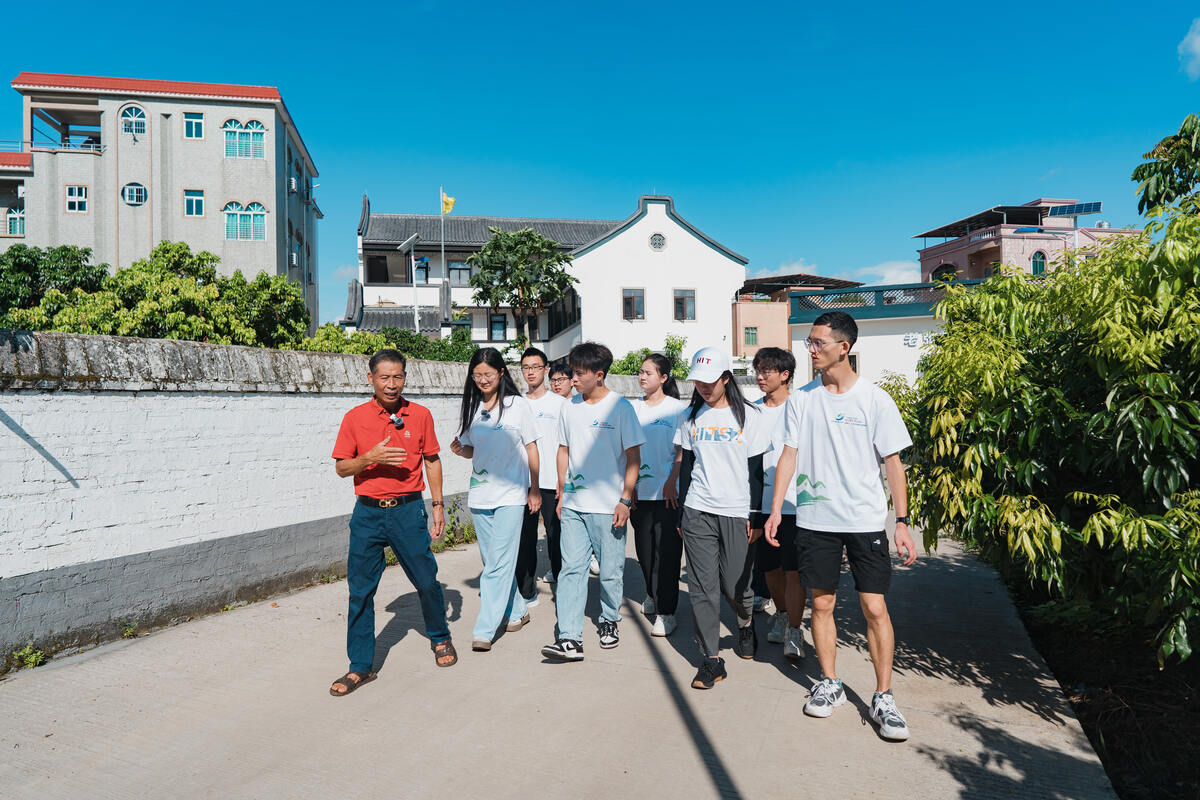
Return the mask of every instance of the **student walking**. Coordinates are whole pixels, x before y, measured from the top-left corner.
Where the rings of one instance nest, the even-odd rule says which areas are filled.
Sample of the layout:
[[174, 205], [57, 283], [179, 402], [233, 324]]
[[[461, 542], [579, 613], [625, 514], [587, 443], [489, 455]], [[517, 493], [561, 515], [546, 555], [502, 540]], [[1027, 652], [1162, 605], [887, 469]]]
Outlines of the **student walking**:
[[829, 717], [847, 698], [835, 668], [836, 629], [833, 615], [843, 552], [848, 560], [868, 630], [868, 644], [877, 682], [869, 714], [884, 739], [903, 740], [909, 737], [908, 725], [897, 707], [891, 688], [894, 634], [885, 599], [891, 580], [892, 567], [885, 529], [887, 502], [878, 464], [882, 459], [896, 515], [894, 542], [906, 566], [915, 562], [918, 553], [908, 528], [906, 480], [899, 452], [913, 444], [894, 401], [884, 390], [859, 378], [850, 366], [849, 354], [857, 339], [857, 324], [845, 312], [830, 312], [817, 317], [805, 343], [813, 365], [822, 375], [792, 394], [788, 400], [783, 451], [778, 461], [771, 516], [766, 523], [766, 535], [776, 538], [788, 485], [795, 475], [799, 582], [813, 590], [811, 631], [822, 674], [803, 710], [812, 717]]
[[480, 585], [481, 608], [474, 626], [472, 650], [488, 651], [501, 624], [509, 631], [518, 631], [531, 620], [514, 576], [525, 508], [536, 513], [542, 502], [537, 485], [539, 469], [536, 428], [529, 403], [521, 397], [498, 350], [489, 347], [477, 349], [470, 361], [462, 398], [460, 431], [450, 446], [454, 454], [473, 460], [468, 501], [483, 563]]
[[680, 418], [689, 406], [680, 399], [675, 379], [671, 374], [671, 361], [662, 355], [653, 353], [643, 361], [637, 379], [646, 396], [632, 401], [645, 441], [641, 449], [641, 465], [637, 481], [635, 503], [630, 516], [637, 558], [642, 569], [647, 591], [642, 613], [653, 618], [651, 636], [667, 637], [675, 630], [681, 561], [683, 546], [679, 533], [678, 476], [677, 457], [681, 448], [673, 442]]
[[757, 651], [757, 638], [753, 623], [751, 576], [752, 571], [750, 509], [760, 507], [763, 485], [763, 453], [769, 448], [769, 437], [758, 408], [746, 401], [732, 375], [728, 356], [716, 347], [704, 347], [694, 354], [688, 378], [696, 384], [692, 401], [677, 430], [676, 443], [682, 445], [680, 490], [683, 507], [681, 529], [689, 572], [689, 592], [697, 641], [703, 660], [691, 685], [696, 689], [710, 689], [727, 675], [723, 659], [719, 657], [720, 595], [724, 594], [738, 617], [736, 651], [741, 658], [752, 659]]
[[[561, 567], [560, 522], [556, 513], [557, 465], [557, 437], [560, 413], [566, 401], [561, 395], [548, 391], [546, 383], [548, 361], [544, 351], [530, 346], [522, 353], [521, 370], [529, 388], [525, 396], [534, 415], [534, 423], [538, 433], [537, 443], [539, 467], [538, 485], [541, 497], [540, 516], [545, 527], [551, 577], [555, 580]], [[519, 551], [516, 566], [516, 577], [518, 588], [530, 608], [539, 604], [536, 585], [538, 513], [530, 510], [524, 517]]]
[[[784, 644], [784, 656], [795, 659], [804, 659], [805, 646], [801, 628], [807, 592], [799, 581], [795, 537], [795, 483], [788, 480], [780, 525], [776, 537], [760, 537], [755, 544], [755, 569], [763, 574], [776, 608], [767, 637], [769, 643]], [[784, 415], [796, 364], [794, 356], [788, 351], [775, 347], [763, 347], [758, 350], [753, 359], [756, 380], [763, 395], [756, 403], [770, 436], [771, 448], [763, 455], [764, 483], [762, 502], [752, 516], [752, 528], [761, 530], [771, 510], [777, 463], [782, 452], [784, 433]]]
[[598, 631], [601, 648], [612, 648], [618, 645], [619, 606], [622, 601], [627, 522], [640, 466], [641, 427], [628, 400], [603, 385], [614, 357], [608, 347], [587, 341], [572, 348], [569, 356], [573, 385], [579, 394], [564, 406], [560, 420], [557, 459], [562, 559], [556, 594], [558, 638], [540, 651], [547, 658], [570, 661], [583, 660], [582, 632], [585, 614], [589, 552], [598, 554], [601, 609]]
[[[440, 538], [445, 527], [442, 503], [442, 470], [432, 416], [426, 408], [404, 398], [406, 359], [397, 350], [383, 349], [371, 356], [367, 378], [373, 390], [372, 399], [348, 411], [342, 421], [332, 453], [338, 477], [354, 477], [356, 504], [349, 523], [347, 643], [350, 670], [330, 686], [330, 694], [343, 697], [377, 676], [371, 670], [375, 655], [374, 599], [384, 568], [384, 546], [390, 546], [417, 591], [427, 633], [439, 667], [450, 667], [458, 661], [446, 620], [445, 602], [429, 540]], [[422, 464], [432, 499], [433, 522], [427, 529], [428, 519], [422, 497], [426, 482], [422, 476]]]

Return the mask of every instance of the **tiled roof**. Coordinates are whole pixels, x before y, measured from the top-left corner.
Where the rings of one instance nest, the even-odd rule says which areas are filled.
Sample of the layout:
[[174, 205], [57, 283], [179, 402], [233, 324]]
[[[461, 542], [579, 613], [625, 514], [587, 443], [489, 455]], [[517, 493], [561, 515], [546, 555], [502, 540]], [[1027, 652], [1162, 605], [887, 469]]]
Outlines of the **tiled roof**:
[[[491, 237], [488, 227], [497, 227], [505, 231], [516, 231], [527, 227], [569, 249], [580, 246], [619, 226], [620, 221], [466, 216], [445, 215], [445, 242], [448, 247], [482, 247]], [[424, 244], [441, 243], [441, 225], [439, 215], [392, 214], [368, 213], [363, 238], [364, 243], [399, 244], [417, 232]]]
[[861, 282], [832, 277], [822, 276], [804, 273], [786, 274], [747, 278], [742, 289], [742, 293], [770, 293], [794, 287], [845, 288], [861, 286]]
[[101, 91], [109, 91], [127, 94], [190, 96], [255, 99], [274, 102], [282, 99], [276, 87], [143, 79], [70, 75], [28, 72], [22, 72], [11, 82], [14, 89], [32, 88]]
[[0, 152], [0, 167], [30, 168], [32, 155], [28, 153]]
[[[367, 307], [362, 309], [361, 319], [356, 327], [361, 330], [377, 332], [385, 328], [394, 328], [411, 331], [413, 327], [413, 309], [409, 307]], [[441, 328], [441, 317], [438, 308], [419, 307], [421, 333], [438, 333]]]

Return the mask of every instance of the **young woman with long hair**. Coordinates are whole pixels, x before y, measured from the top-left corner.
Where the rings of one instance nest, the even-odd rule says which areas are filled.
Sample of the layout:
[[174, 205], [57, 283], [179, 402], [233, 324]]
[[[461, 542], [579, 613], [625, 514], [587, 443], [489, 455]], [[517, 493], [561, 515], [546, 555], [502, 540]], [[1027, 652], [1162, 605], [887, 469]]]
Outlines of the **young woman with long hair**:
[[637, 377], [645, 397], [631, 401], [646, 440], [641, 449], [641, 464], [636, 489], [635, 503], [630, 519], [634, 532], [636, 554], [644, 576], [647, 593], [642, 612], [653, 619], [651, 635], [667, 637], [675, 630], [682, 551], [682, 542], [679, 535], [678, 472], [676, 464], [680, 447], [673, 442], [681, 415], [688, 409], [688, 404], [681, 400], [669, 358], [653, 353], [643, 361]]
[[752, 660], [758, 647], [752, 612], [753, 592], [750, 585], [752, 570], [750, 510], [760, 508], [763, 488], [763, 454], [770, 446], [770, 438], [759, 409], [747, 402], [731, 372], [729, 356], [716, 347], [704, 347], [694, 355], [688, 377], [696, 387], [689, 410], [680, 422], [675, 442], [681, 445], [680, 495], [683, 508], [680, 524], [689, 571], [689, 590], [697, 642], [704, 658], [691, 686], [707, 690], [726, 677], [724, 662], [719, 656], [720, 598], [724, 594], [737, 615], [739, 628], [735, 648], [740, 657]]
[[452, 453], [473, 460], [468, 501], [484, 567], [480, 579], [481, 609], [474, 625], [472, 650], [489, 651], [496, 633], [502, 625], [509, 631], [519, 631], [529, 620], [526, 604], [514, 577], [525, 509], [536, 512], [543, 501], [538, 486], [539, 463], [533, 412], [516, 387], [497, 349], [489, 347], [477, 349], [470, 360], [462, 397], [460, 431], [451, 444]]

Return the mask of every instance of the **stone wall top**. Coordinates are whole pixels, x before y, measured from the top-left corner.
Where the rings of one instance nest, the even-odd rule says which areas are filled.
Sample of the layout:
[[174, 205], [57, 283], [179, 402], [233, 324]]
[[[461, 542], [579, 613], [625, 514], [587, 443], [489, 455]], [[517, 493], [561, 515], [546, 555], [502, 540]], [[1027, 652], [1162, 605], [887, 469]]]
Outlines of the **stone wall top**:
[[[366, 380], [368, 356], [362, 355], [282, 350], [173, 340], [0, 330], [0, 391], [165, 392], [321, 393], [361, 395], [369, 391]], [[406, 395], [460, 395], [466, 376], [466, 363], [408, 360]], [[635, 376], [612, 375], [607, 384], [628, 398], [642, 396]], [[691, 384], [680, 382], [681, 395], [691, 396]], [[518, 369], [511, 369], [515, 381], [525, 388]]]

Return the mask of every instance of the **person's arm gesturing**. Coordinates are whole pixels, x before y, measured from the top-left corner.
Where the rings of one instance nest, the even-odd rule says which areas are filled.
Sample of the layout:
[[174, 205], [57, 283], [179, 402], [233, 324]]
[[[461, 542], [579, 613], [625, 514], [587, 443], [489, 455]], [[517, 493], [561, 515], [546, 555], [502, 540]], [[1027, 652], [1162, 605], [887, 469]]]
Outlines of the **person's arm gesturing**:
[[390, 432], [384, 439], [364, 454], [353, 458], [339, 459], [335, 460], [335, 469], [339, 477], [349, 477], [357, 475], [374, 464], [382, 464], [392, 466], [402, 466], [407, 457], [407, 452], [404, 448], [387, 446], [391, 438]]

